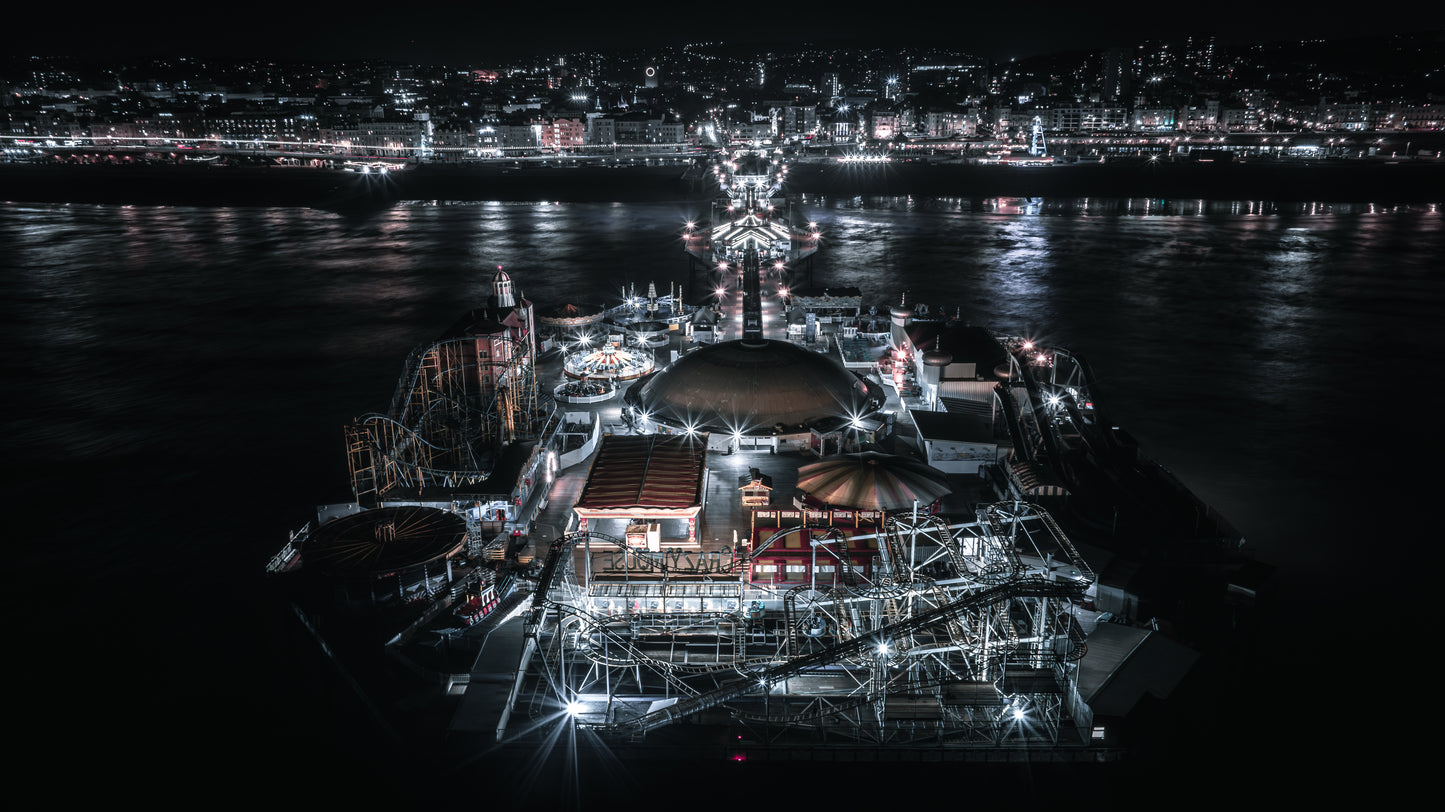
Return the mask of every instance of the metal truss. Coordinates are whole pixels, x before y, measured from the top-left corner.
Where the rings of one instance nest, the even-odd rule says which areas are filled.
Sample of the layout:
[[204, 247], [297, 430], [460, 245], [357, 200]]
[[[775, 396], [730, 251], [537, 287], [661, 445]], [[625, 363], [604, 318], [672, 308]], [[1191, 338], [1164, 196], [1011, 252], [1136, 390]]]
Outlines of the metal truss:
[[[837, 583], [797, 585], [780, 596], [748, 585], [751, 558], [736, 560], [729, 570], [702, 575], [648, 567], [655, 555], [628, 546], [623, 540], [594, 533], [571, 534], [552, 545], [527, 621], [525, 649], [509, 706], [537, 718], [566, 711], [578, 725], [618, 738], [640, 735], [683, 720], [744, 725], [758, 738], [926, 746], [1014, 746], [1084, 742], [1091, 719], [1075, 688], [1076, 661], [1085, 653], [1084, 636], [1070, 610], [1095, 577], [1048, 513], [1027, 502], [982, 505], [971, 522], [951, 522], [943, 517], [890, 517], [881, 531], [871, 580], [851, 566], [846, 536], [813, 527], [815, 549], [842, 564]], [[622, 580], [585, 582], [592, 547], [635, 561], [635, 573]]]
[[418, 491], [427, 487], [455, 488], [480, 483], [489, 476], [499, 446], [534, 433], [539, 422], [540, 410], [533, 362], [527, 344], [502, 336], [449, 338], [417, 349], [409, 356], [388, 414], [366, 414], [347, 427], [348, 461], [357, 502], [374, 506], [381, 495], [395, 490]]

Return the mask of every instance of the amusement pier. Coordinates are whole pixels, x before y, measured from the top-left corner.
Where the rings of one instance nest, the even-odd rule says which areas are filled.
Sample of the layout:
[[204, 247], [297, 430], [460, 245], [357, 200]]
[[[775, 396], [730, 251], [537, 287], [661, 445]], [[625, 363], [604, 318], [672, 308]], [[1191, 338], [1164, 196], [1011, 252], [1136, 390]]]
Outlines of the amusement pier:
[[906, 301], [866, 305], [858, 289], [821, 287], [812, 277], [821, 234], [784, 192], [788, 168], [781, 154], [754, 148], [719, 154], [711, 167], [718, 192], [707, 221], [683, 225], [687, 280], [628, 291], [620, 303], [559, 302], [536, 308], [521, 292], [522, 272], [495, 271], [490, 298], [407, 358], [388, 409], [359, 417], [344, 429], [354, 502], [323, 506], [268, 564], [304, 616], [345, 616], [408, 673], [429, 675], [434, 702], [445, 704], [449, 734], [523, 750], [555, 739], [560, 729], [585, 730], [620, 755], [655, 742], [716, 759], [866, 759], [887, 749], [892, 759], [1113, 761], [1142, 746], [1141, 698], [1168, 699], [1218, 632], [1247, 610], [1264, 573], [1242, 553], [1240, 536], [1105, 417], [1087, 361], [1064, 349], [966, 322], [961, 314]]

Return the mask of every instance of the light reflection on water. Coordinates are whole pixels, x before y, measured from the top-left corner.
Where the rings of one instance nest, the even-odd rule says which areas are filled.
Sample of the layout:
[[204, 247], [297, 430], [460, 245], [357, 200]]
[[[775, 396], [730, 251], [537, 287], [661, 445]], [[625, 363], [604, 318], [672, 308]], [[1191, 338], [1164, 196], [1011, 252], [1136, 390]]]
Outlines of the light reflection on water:
[[[612, 301], [623, 286], [686, 282], [688, 270], [677, 231], [699, 212], [682, 205], [480, 203], [402, 207], [356, 219], [304, 209], [210, 209], [0, 205], [0, 319], [9, 402], [4, 443], [10, 459], [82, 465], [125, 457], [162, 467], [201, 466], [210, 478], [227, 477], [247, 502], [308, 504], [343, 487], [338, 436], [345, 419], [385, 405], [405, 354], [487, 297], [490, 275], [502, 264], [534, 302]], [[1348, 521], [1348, 493], [1339, 472], [1382, 463], [1380, 448], [1344, 437], [1372, 407], [1360, 382], [1410, 374], [1391, 342], [1445, 315], [1436, 257], [1445, 252], [1441, 213], [1426, 207], [1140, 199], [934, 199], [904, 198], [809, 199], [804, 208], [825, 234], [814, 280], [821, 285], [859, 287], [866, 303], [923, 302], [969, 320], [1065, 343], [1091, 359], [1113, 416], [1202, 495], [1219, 505], [1268, 556], [1290, 557], [1304, 534], [1336, 534]]]
[[1434, 213], [1435, 205], [1320, 202], [1282, 202], [1259, 200], [1207, 200], [1191, 198], [1165, 198], [1143, 197], [1134, 198], [950, 197], [921, 198], [908, 195], [833, 197], [813, 195], [804, 197], [807, 204], [836, 210], [947, 211], [976, 214], [987, 213], [1041, 216], [1064, 215], [1115, 216], [1168, 216], [1172, 217], [1222, 215], [1339, 215], [1408, 213], [1412, 211]]

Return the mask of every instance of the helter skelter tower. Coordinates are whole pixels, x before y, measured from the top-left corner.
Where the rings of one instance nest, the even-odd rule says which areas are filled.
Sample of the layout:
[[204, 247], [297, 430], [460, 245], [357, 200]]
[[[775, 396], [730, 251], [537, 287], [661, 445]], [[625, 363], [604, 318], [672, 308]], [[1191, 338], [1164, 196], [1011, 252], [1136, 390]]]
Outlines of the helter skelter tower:
[[492, 279], [492, 293], [485, 306], [467, 312], [434, 342], [415, 349], [408, 358], [388, 412], [364, 415], [347, 427], [348, 460], [356, 499], [364, 506], [374, 507], [389, 496], [414, 497], [427, 488], [465, 489], [488, 479], [504, 446], [535, 435], [542, 417], [535, 376], [536, 346], [532, 303], [518, 293], [510, 276], [499, 267]]
[[1029, 154], [1036, 157], [1043, 157], [1046, 153], [1046, 147], [1041, 117], [1034, 115], [1032, 123], [1029, 148], [1028, 149]]

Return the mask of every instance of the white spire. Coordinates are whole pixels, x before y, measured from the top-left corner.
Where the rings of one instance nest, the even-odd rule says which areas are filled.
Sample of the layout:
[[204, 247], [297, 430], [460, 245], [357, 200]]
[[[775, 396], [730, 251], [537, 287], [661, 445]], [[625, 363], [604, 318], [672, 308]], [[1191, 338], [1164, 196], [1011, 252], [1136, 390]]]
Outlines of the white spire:
[[512, 307], [516, 304], [512, 280], [499, 264], [497, 271], [492, 280], [493, 294], [495, 298], [497, 307]]

